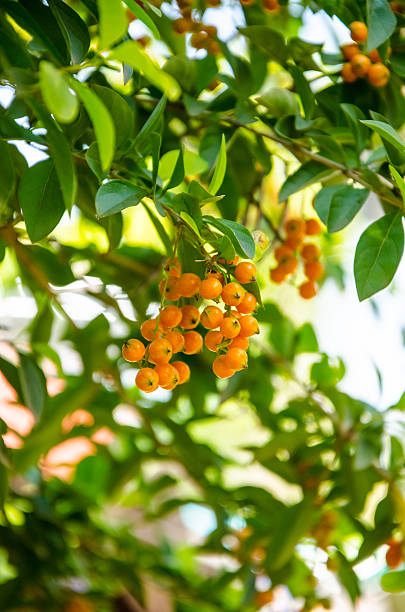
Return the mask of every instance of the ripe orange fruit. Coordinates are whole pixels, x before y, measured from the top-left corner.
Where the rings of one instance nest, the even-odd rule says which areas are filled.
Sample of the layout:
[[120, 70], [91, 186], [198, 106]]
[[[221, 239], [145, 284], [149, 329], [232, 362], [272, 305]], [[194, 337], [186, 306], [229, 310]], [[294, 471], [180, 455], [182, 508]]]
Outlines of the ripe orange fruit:
[[286, 222], [285, 227], [286, 232], [288, 237], [302, 238], [305, 234], [305, 224], [304, 220], [296, 218], [292, 218]]
[[226, 364], [224, 358], [224, 356], [219, 356], [214, 360], [212, 368], [215, 375], [220, 378], [227, 378], [232, 376], [235, 372], [235, 371], [229, 368]]
[[263, 0], [262, 5], [264, 10], [269, 12], [274, 13], [278, 12], [280, 9], [280, 5], [278, 1], [279, 0]]
[[159, 377], [156, 371], [148, 367], [146, 367], [139, 370], [136, 376], [135, 381], [137, 387], [142, 391], [149, 393], [156, 390], [159, 384]]
[[320, 234], [322, 230], [322, 227], [320, 223], [317, 219], [313, 218], [305, 220], [305, 231], [306, 235], [311, 236]]
[[179, 325], [182, 318], [182, 312], [177, 306], [173, 305], [169, 305], [162, 309], [160, 316], [160, 322], [163, 327], [169, 329], [175, 327]]
[[220, 326], [222, 322], [223, 318], [223, 313], [219, 307], [215, 306], [207, 306], [201, 314], [201, 324], [207, 329], [214, 329]]
[[233, 370], [238, 371], [243, 369], [247, 367], [247, 353], [242, 349], [237, 347], [233, 347], [228, 350], [224, 357], [224, 362], [226, 366]]
[[195, 274], [191, 273], [184, 273], [180, 278], [178, 282], [178, 289], [182, 297], [192, 297], [197, 294], [200, 288], [201, 281], [199, 277]]
[[202, 28], [210, 37], [215, 38], [217, 35], [217, 28], [213, 25], [208, 25], [204, 24], [203, 23]]
[[260, 333], [258, 323], [256, 319], [251, 315], [246, 315], [241, 317], [239, 321], [240, 327], [240, 335], [243, 337], [249, 337], [255, 334]]
[[242, 302], [236, 307], [238, 312], [242, 314], [249, 314], [254, 311], [256, 307], [257, 301], [254, 295], [250, 293], [247, 292], [243, 298]]
[[369, 56], [372, 62], [376, 63], [377, 62], [381, 62], [381, 58], [379, 53], [377, 49], [374, 49], [369, 52]]
[[172, 350], [173, 354], [177, 353], [183, 350], [184, 346], [184, 339], [183, 334], [178, 331], [170, 330], [164, 334], [164, 336], [170, 343], [172, 347]]
[[352, 40], [359, 43], [365, 42], [367, 38], [368, 34], [367, 26], [363, 22], [355, 21], [350, 24], [350, 31]]
[[223, 274], [221, 272], [217, 271], [211, 271], [207, 273], [206, 278], [206, 279], [211, 278], [215, 278], [220, 281], [222, 286], [225, 284], [225, 278]]
[[395, 569], [403, 562], [402, 546], [400, 542], [396, 542], [391, 544], [386, 553], [386, 560], [387, 566], [391, 569]]
[[184, 34], [184, 33], [192, 31], [193, 27], [193, 22], [183, 17], [178, 19], [174, 20], [173, 24], [173, 28], [176, 33], [179, 34]]
[[241, 329], [240, 324], [237, 318], [232, 316], [225, 316], [220, 326], [220, 330], [223, 335], [226, 339], [230, 338], [234, 338], [239, 335]]
[[191, 37], [190, 42], [191, 46], [195, 48], [196, 49], [204, 49], [206, 48], [209, 41], [209, 39], [208, 35], [204, 32], [195, 32]]
[[314, 261], [318, 259], [320, 255], [320, 250], [317, 245], [316, 245], [312, 243], [309, 243], [304, 245], [301, 251], [301, 255], [304, 260], [307, 261]]
[[282, 268], [282, 267], [278, 266], [275, 268], [270, 270], [270, 278], [274, 283], [281, 284], [286, 279], [287, 275], [286, 271]]
[[246, 337], [238, 336], [231, 340], [233, 341], [229, 344], [229, 349], [234, 348], [239, 348], [245, 351], [248, 349], [249, 343], [249, 339]]
[[222, 333], [219, 331], [215, 331], [211, 330], [207, 332], [207, 333], [204, 340], [206, 348], [213, 352], [217, 352], [219, 347], [223, 341], [224, 337]]
[[172, 356], [172, 347], [169, 341], [165, 338], [159, 338], [153, 341], [149, 346], [148, 355], [148, 360], [155, 364], [159, 364], [168, 363]]
[[283, 258], [285, 259], [280, 260], [279, 265], [278, 267], [282, 269], [285, 273], [287, 275], [294, 273], [298, 265], [298, 259], [293, 255], [291, 256]]
[[390, 72], [388, 68], [383, 64], [378, 62], [372, 65], [368, 73], [368, 79], [371, 85], [377, 87], [381, 87], [385, 86], [388, 82], [390, 77]]
[[178, 260], [177, 256], [166, 261], [164, 268], [164, 270], [170, 275], [168, 276], [173, 276], [180, 277], [181, 273], [181, 268], [179, 258]]
[[240, 262], [236, 267], [234, 273], [235, 278], [241, 283], [244, 284], [256, 281], [256, 268], [253, 263], [249, 262]]
[[219, 279], [213, 276], [209, 276], [201, 282], [200, 289], [200, 294], [203, 299], [214, 299], [218, 298], [221, 294], [222, 290], [222, 285]]
[[293, 251], [295, 251], [301, 244], [304, 236], [299, 236], [287, 235], [287, 237], [285, 240], [284, 244]]
[[159, 289], [161, 294], [165, 293], [164, 294], [165, 299], [169, 301], [177, 301], [181, 296], [179, 289], [179, 279], [174, 276], [169, 276], [169, 278], [162, 280], [159, 285]]
[[[149, 341], [152, 341], [154, 337], [156, 338], [160, 337], [161, 333], [157, 319], [150, 319], [143, 322], [140, 328], [141, 333], [144, 338]], [[154, 333], [156, 329], [156, 334]]]
[[190, 376], [190, 369], [188, 365], [184, 362], [180, 361], [174, 361], [176, 362], [172, 362], [172, 365], [176, 370], [178, 374], [178, 384], [183, 384], [189, 380]]
[[358, 53], [352, 58], [351, 63], [354, 74], [358, 77], [362, 77], [367, 75], [371, 66], [371, 62], [369, 58], [365, 55], [361, 53]]
[[281, 244], [275, 249], [274, 254], [276, 261], [280, 262], [280, 261], [286, 257], [289, 257], [293, 255], [293, 250], [286, 245], [285, 244]]
[[136, 339], [130, 339], [124, 343], [122, 347], [122, 355], [125, 360], [129, 362], [136, 362], [142, 359], [145, 353], [145, 346], [140, 340]]
[[239, 283], [235, 282], [230, 282], [223, 287], [222, 292], [222, 299], [225, 304], [232, 306], [238, 306], [244, 298], [245, 291]]
[[255, 602], [258, 608], [261, 608], [268, 604], [272, 602], [274, 598], [274, 594], [270, 589], [269, 591], [261, 592], [256, 593], [255, 598]]
[[198, 324], [200, 320], [200, 314], [198, 308], [192, 305], [186, 305], [181, 308], [181, 312], [182, 316], [180, 324], [182, 328], [187, 329], [191, 329], [195, 328]]
[[316, 291], [316, 286], [314, 282], [310, 280], [307, 281], [300, 285], [299, 290], [300, 294], [303, 299], [309, 299], [313, 298], [316, 294], [317, 290]]
[[304, 268], [305, 274], [309, 280], [314, 281], [315, 281], [322, 277], [322, 276], [324, 272], [324, 268], [322, 264], [318, 261], [310, 261], [306, 263]]
[[359, 52], [359, 48], [357, 44], [355, 43], [350, 43], [346, 44], [341, 47], [341, 51], [344, 58], [349, 61]]
[[154, 371], [158, 374], [159, 380], [159, 385], [163, 388], [174, 388], [178, 384], [179, 378], [177, 370], [171, 364], [167, 363], [163, 363], [156, 366]]
[[342, 78], [344, 82], [351, 83], [355, 82], [357, 79], [357, 77], [353, 70], [352, 63], [348, 62], [343, 65], [341, 73]]
[[203, 339], [201, 335], [196, 331], [192, 330], [185, 333], [184, 336], [184, 347], [183, 352], [186, 354], [195, 354], [201, 351], [203, 343]]

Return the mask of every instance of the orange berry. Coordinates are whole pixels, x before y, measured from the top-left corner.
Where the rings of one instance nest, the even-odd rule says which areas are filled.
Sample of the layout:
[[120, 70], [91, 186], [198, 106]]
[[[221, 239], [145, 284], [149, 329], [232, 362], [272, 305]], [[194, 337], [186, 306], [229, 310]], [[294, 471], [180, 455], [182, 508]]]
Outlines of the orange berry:
[[209, 350], [213, 352], [217, 352], [219, 347], [223, 341], [224, 337], [222, 333], [220, 331], [216, 331], [210, 330], [212, 331], [208, 331], [205, 337], [204, 341], [207, 348]]
[[179, 34], [184, 34], [184, 33], [192, 31], [193, 25], [192, 21], [183, 17], [178, 19], [174, 20], [173, 24], [173, 28], [176, 33]]
[[237, 306], [237, 311], [242, 314], [249, 314], [255, 310], [257, 302], [256, 297], [252, 294], [247, 292], [243, 298], [242, 302]]
[[210, 276], [202, 281], [200, 287], [200, 294], [203, 299], [214, 299], [218, 298], [221, 294], [222, 290], [222, 285], [219, 279], [215, 278], [214, 276]]
[[249, 340], [247, 337], [243, 337], [239, 335], [233, 339], [232, 340], [228, 347], [228, 349], [235, 348], [239, 348], [245, 351], [248, 349], [249, 344]]
[[[146, 340], [151, 341], [155, 338], [159, 338], [161, 335], [161, 331], [157, 319], [150, 319], [143, 322], [140, 328], [141, 334]], [[156, 334], [154, 333], [156, 329]]]
[[352, 63], [348, 62], [343, 65], [341, 73], [342, 78], [344, 82], [351, 83], [355, 82], [357, 79], [357, 77], [353, 70]]
[[262, 5], [264, 10], [269, 12], [274, 13], [278, 12], [280, 9], [280, 5], [278, 1], [279, 0], [263, 0]]
[[243, 337], [249, 337], [255, 334], [260, 333], [258, 323], [256, 319], [251, 315], [245, 315], [239, 320], [240, 326], [240, 335]]
[[231, 316], [233, 316], [238, 319], [242, 316], [240, 312], [237, 309], [233, 308], [228, 314]]
[[172, 366], [177, 370], [178, 376], [178, 384], [183, 384], [189, 380], [190, 376], [190, 369], [188, 365], [184, 362], [180, 361], [174, 361], [176, 362], [172, 362]]
[[217, 271], [211, 271], [206, 274], [206, 279], [211, 278], [215, 278], [220, 281], [221, 285], [223, 286], [225, 283], [225, 278], [223, 274], [221, 272]]
[[322, 277], [324, 273], [324, 268], [322, 264], [318, 261], [310, 261], [306, 263], [304, 268], [305, 274], [310, 281], [315, 281]]
[[386, 553], [386, 560], [387, 566], [391, 569], [395, 569], [403, 562], [402, 546], [400, 542], [395, 542], [389, 547]]
[[302, 238], [305, 233], [305, 223], [303, 219], [292, 218], [286, 222], [285, 227], [286, 232], [288, 237]]
[[320, 234], [322, 230], [322, 227], [320, 223], [317, 219], [313, 218], [305, 220], [305, 231], [306, 235], [311, 236]]
[[207, 33], [203, 32], [196, 32], [192, 34], [190, 41], [191, 46], [195, 48], [196, 49], [204, 49], [206, 48], [208, 43], [209, 43], [209, 37]]
[[274, 254], [276, 261], [280, 262], [281, 260], [287, 256], [289, 256], [288, 257], [293, 255], [293, 252], [291, 248], [284, 244], [281, 244], [275, 249]]
[[[236, 266], [239, 260], [239, 256], [237, 254], [233, 260], [229, 260], [228, 259], [227, 264], [230, 265]], [[225, 259], [218, 259], [218, 262], [223, 264], [225, 263]]]
[[201, 282], [200, 278], [196, 274], [190, 273], [184, 273], [180, 278], [178, 282], [178, 289], [181, 295], [181, 296], [190, 298], [197, 294], [199, 290]]
[[354, 74], [358, 77], [362, 77], [367, 75], [371, 66], [371, 62], [369, 58], [365, 55], [361, 53], [358, 53], [352, 58], [351, 63]]
[[285, 240], [285, 245], [293, 251], [294, 251], [300, 246], [302, 242], [303, 236], [299, 236], [299, 237], [288, 235], [286, 239]]
[[301, 253], [302, 258], [306, 261], [314, 261], [318, 259], [320, 255], [320, 250], [317, 245], [316, 245], [312, 243], [307, 243], [309, 244], [305, 244], [302, 248]]
[[300, 295], [304, 299], [309, 299], [313, 298], [316, 294], [317, 291], [315, 283], [313, 281], [309, 280], [300, 285], [299, 290]]
[[270, 278], [274, 283], [281, 284], [286, 279], [287, 275], [283, 267], [278, 266], [275, 268], [270, 270]]
[[390, 77], [390, 72], [388, 68], [383, 64], [378, 62], [372, 65], [368, 73], [368, 79], [371, 85], [377, 87], [381, 87], [385, 86], [388, 82]]
[[257, 606], [259, 609], [270, 603], [274, 600], [274, 595], [272, 591], [266, 591], [264, 592], [260, 592], [256, 593], [255, 598], [255, 602]]
[[207, 329], [214, 329], [220, 326], [222, 322], [223, 318], [223, 312], [216, 306], [207, 306], [201, 314], [201, 324]]
[[159, 285], [159, 289], [161, 294], [165, 293], [164, 294], [165, 299], [169, 301], [177, 301], [181, 296], [179, 289], [179, 279], [174, 276], [169, 276], [169, 278], [162, 280]]
[[363, 22], [355, 21], [350, 24], [350, 31], [352, 40], [359, 43], [365, 42], [367, 38], [368, 33], [367, 26]]
[[156, 364], [168, 363], [173, 355], [172, 347], [169, 341], [165, 338], [159, 338], [150, 343], [148, 354], [148, 360]]
[[278, 267], [282, 269], [285, 273], [287, 275], [294, 273], [298, 265], [298, 259], [293, 255], [289, 257], [286, 257], [282, 260], [279, 262], [279, 266]]
[[183, 334], [178, 331], [170, 330], [164, 334], [164, 336], [170, 343], [172, 347], [172, 350], [173, 354], [177, 353], [183, 350], [184, 346], [184, 339]]
[[151, 368], [147, 367], [139, 370], [136, 376], [135, 381], [137, 387], [142, 391], [149, 393], [157, 389], [159, 382], [159, 377], [156, 371]]
[[240, 0], [240, 1], [243, 6], [247, 6], [251, 5], [256, 1], [254, 0]]
[[155, 368], [155, 372], [159, 375], [159, 385], [163, 388], [167, 388], [169, 387], [174, 388], [178, 384], [179, 378], [177, 370], [171, 364], [167, 363], [158, 364]]
[[177, 257], [173, 257], [175, 258], [170, 259], [165, 263], [164, 270], [171, 276], [173, 276], [180, 277], [181, 273], [181, 268], [179, 259]]
[[359, 51], [358, 45], [355, 43], [350, 43], [346, 44], [341, 47], [341, 51], [344, 58], [349, 61], [356, 55]]
[[175, 327], [179, 325], [182, 318], [182, 312], [177, 306], [173, 305], [169, 305], [162, 309], [160, 316], [160, 322], [163, 327], [169, 329]]
[[214, 37], [213, 38], [217, 36], [217, 29], [214, 25], [210, 25], [202, 24], [202, 28], [210, 37]]
[[227, 366], [231, 369], [238, 371], [243, 369], [247, 367], [247, 353], [242, 349], [237, 347], [233, 347], [228, 350], [224, 357], [224, 361]]
[[225, 316], [220, 326], [220, 330], [225, 338], [234, 338], [240, 334], [241, 328], [240, 324], [237, 318], [232, 316]]
[[198, 324], [200, 320], [200, 314], [199, 309], [192, 305], [186, 305], [181, 308], [181, 312], [182, 316], [180, 324], [182, 328], [187, 329], [191, 329], [195, 328]]
[[184, 343], [185, 345], [183, 351], [186, 354], [195, 354], [201, 351], [203, 344], [203, 338], [198, 332], [194, 331], [189, 331], [184, 334]]
[[377, 49], [374, 49], [369, 52], [369, 56], [372, 62], [376, 63], [382, 61], [379, 53]]
[[224, 356], [219, 356], [214, 360], [212, 368], [215, 375], [220, 378], [227, 378], [232, 376], [235, 372], [235, 371], [229, 368], [226, 364], [224, 358]]
[[136, 339], [130, 339], [124, 343], [122, 347], [122, 355], [125, 360], [129, 362], [136, 362], [142, 359], [145, 353], [145, 346], [140, 340]]
[[225, 304], [232, 306], [238, 306], [242, 302], [245, 292], [245, 291], [239, 283], [234, 282], [230, 282], [223, 287], [222, 292], [222, 298]]
[[256, 268], [253, 263], [249, 262], [240, 262], [236, 267], [234, 274], [235, 278], [241, 283], [244, 284], [256, 281]]

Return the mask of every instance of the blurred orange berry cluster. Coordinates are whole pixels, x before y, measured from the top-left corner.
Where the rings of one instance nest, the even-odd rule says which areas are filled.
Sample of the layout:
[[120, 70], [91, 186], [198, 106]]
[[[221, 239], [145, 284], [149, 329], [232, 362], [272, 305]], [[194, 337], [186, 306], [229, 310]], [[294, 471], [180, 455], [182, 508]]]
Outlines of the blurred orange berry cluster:
[[388, 548], [386, 554], [386, 560], [387, 566], [391, 569], [395, 569], [399, 567], [405, 559], [404, 554], [404, 541], [393, 538], [387, 541]]
[[[358, 78], [367, 77], [370, 84], [376, 87], [383, 87], [388, 83], [390, 76], [390, 71], [384, 64], [377, 49], [370, 51], [368, 55], [362, 47], [362, 44], [367, 40], [368, 32], [367, 27], [363, 22], [355, 21], [350, 25], [351, 36], [353, 43], [346, 44], [341, 47], [341, 51], [343, 56], [346, 61], [342, 68], [341, 74], [344, 81], [348, 83], [354, 83]], [[391, 52], [389, 48], [388, 55]]]
[[297, 218], [292, 218], [285, 222], [285, 238], [282, 243], [275, 250], [274, 255], [277, 262], [277, 266], [270, 270], [270, 278], [274, 283], [281, 284], [297, 270], [300, 257], [304, 267], [304, 272], [307, 280], [299, 286], [299, 290], [301, 297], [305, 299], [313, 298], [317, 292], [317, 288], [316, 281], [322, 277], [325, 269], [319, 260], [321, 253], [319, 248], [315, 243], [309, 242], [304, 242], [306, 236], [315, 236], [321, 233], [321, 225], [317, 219], [311, 219], [305, 220]]
[[[159, 315], [142, 323], [140, 331], [144, 339], [150, 343], [146, 345], [141, 340], [131, 339], [123, 344], [122, 353], [125, 360], [137, 363], [140, 367], [135, 381], [138, 388], [147, 393], [155, 390], [159, 387], [170, 390], [190, 379], [190, 367], [182, 361], [171, 362], [173, 355], [180, 352], [189, 355], [198, 353], [202, 350], [204, 342], [207, 349], [218, 354], [211, 367], [218, 378], [227, 378], [247, 366], [247, 351], [250, 336], [259, 333], [258, 323], [253, 314], [257, 304], [255, 296], [244, 289], [242, 285], [256, 281], [256, 269], [253, 263], [246, 261], [227, 262], [228, 269], [232, 271], [233, 281], [230, 274], [228, 283], [222, 271], [208, 270], [204, 279], [191, 272], [182, 273], [178, 259], [174, 258], [166, 264], [165, 275], [159, 286], [163, 299]], [[206, 330], [205, 338], [195, 329], [199, 325]], [[203, 307], [201, 311], [196, 304], [203, 301]], [[211, 304], [205, 305], [206, 301], [215, 301], [215, 305]], [[166, 306], [165, 302], [177, 302]], [[220, 306], [221, 301], [225, 307], [224, 311]]]

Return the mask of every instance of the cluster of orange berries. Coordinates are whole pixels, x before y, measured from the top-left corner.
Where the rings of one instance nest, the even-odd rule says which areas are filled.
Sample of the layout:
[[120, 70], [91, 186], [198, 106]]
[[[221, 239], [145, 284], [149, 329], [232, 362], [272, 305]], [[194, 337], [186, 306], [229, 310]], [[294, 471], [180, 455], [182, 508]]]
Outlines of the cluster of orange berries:
[[392, 538], [387, 541], [388, 549], [386, 553], [386, 560], [387, 566], [391, 569], [395, 569], [399, 567], [404, 560], [404, 541]]
[[[180, 35], [187, 33], [191, 33], [190, 43], [196, 50], [204, 49], [209, 53], [216, 55], [220, 52], [220, 46], [217, 37], [217, 28], [212, 25], [206, 25], [194, 19], [192, 12], [192, 4], [193, 0], [176, 0], [182, 16], [173, 22], [174, 32]], [[209, 6], [219, 6], [220, 0], [210, 0]]]
[[[176, 258], [168, 262], [166, 269], [167, 276], [161, 281], [159, 288], [164, 301], [183, 303], [162, 305], [158, 317], [144, 321], [140, 328], [141, 335], [150, 343], [146, 346], [141, 340], [131, 339], [124, 343], [121, 353], [126, 361], [138, 363], [140, 367], [135, 381], [138, 388], [145, 392], [153, 392], [158, 386], [172, 391], [177, 385], [188, 381], [190, 374], [190, 367], [182, 361], [170, 362], [174, 354], [181, 352], [187, 355], [199, 353], [202, 349], [204, 343], [208, 350], [215, 352], [217, 356], [213, 363], [213, 372], [220, 378], [228, 378], [238, 371], [247, 367], [247, 350], [250, 337], [259, 332], [258, 322], [252, 314], [256, 308], [257, 302], [255, 296], [244, 289], [242, 285], [256, 281], [256, 267], [250, 262], [227, 262], [232, 268], [235, 281], [226, 282], [222, 272], [210, 270], [202, 281], [195, 273], [181, 273], [180, 264]], [[217, 305], [206, 305], [202, 312], [195, 304], [182, 302], [189, 300], [214, 300]], [[200, 323], [207, 331], [205, 338], [195, 329]], [[220, 299], [225, 304], [225, 312], [218, 306]]]
[[[279, 12], [281, 7], [278, 0], [262, 0], [262, 8], [266, 11], [272, 13], [277, 13]], [[249, 6], [255, 3], [257, 1], [255, 0], [240, 0], [242, 6]]]
[[358, 78], [367, 77], [370, 84], [376, 87], [383, 87], [388, 83], [390, 76], [390, 71], [383, 63], [377, 49], [374, 49], [367, 55], [359, 46], [367, 40], [368, 33], [367, 26], [362, 22], [356, 21], [351, 24], [350, 29], [353, 43], [346, 44], [341, 47], [342, 54], [346, 61], [342, 68], [341, 74], [344, 81], [348, 83], [354, 83]]
[[277, 266], [270, 270], [270, 279], [279, 285], [295, 272], [299, 263], [298, 257], [301, 257], [304, 265], [304, 271], [307, 281], [303, 282], [299, 287], [299, 291], [302, 298], [307, 299], [313, 298], [317, 292], [317, 288], [316, 281], [322, 277], [325, 269], [319, 260], [321, 252], [318, 246], [313, 243], [304, 243], [305, 236], [315, 236], [321, 233], [321, 226], [318, 220], [313, 218], [307, 220], [292, 218], [285, 223], [285, 230], [286, 236], [282, 244], [275, 249], [274, 255], [277, 262]]

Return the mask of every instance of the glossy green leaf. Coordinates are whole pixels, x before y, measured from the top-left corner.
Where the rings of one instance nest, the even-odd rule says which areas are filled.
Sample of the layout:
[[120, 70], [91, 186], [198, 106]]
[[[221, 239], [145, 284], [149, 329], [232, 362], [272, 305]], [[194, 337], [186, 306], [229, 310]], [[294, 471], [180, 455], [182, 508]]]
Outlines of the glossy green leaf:
[[295, 172], [286, 179], [281, 188], [279, 194], [279, 201], [282, 202], [295, 193], [306, 187], [307, 187], [331, 173], [330, 169], [325, 168], [325, 166], [319, 162], [311, 160], [311, 161], [305, 163]]
[[40, 162], [30, 167], [24, 175], [19, 187], [19, 200], [23, 213], [28, 235], [32, 242], [39, 241], [50, 233], [56, 226], [60, 220], [65, 210], [61, 188], [58, 180], [54, 162], [48, 159]]
[[358, 296], [361, 301], [373, 295], [388, 286], [394, 275], [402, 257], [404, 245], [404, 235], [402, 221], [402, 215], [398, 212], [393, 212], [382, 217], [373, 223], [363, 232], [357, 245], [354, 263], [354, 272]]
[[287, 59], [287, 51], [284, 38], [279, 32], [266, 26], [258, 25], [252, 25], [244, 28], [239, 28], [239, 31], [250, 40], [253, 44], [257, 46], [271, 58], [282, 63]]
[[115, 147], [115, 131], [113, 122], [111, 116], [103, 102], [100, 99], [88, 86], [72, 78], [71, 83], [73, 87], [77, 92], [83, 103], [93, 125], [98, 144], [101, 163], [103, 171], [108, 170], [114, 157]]
[[97, 0], [98, 4], [100, 19], [100, 46], [103, 48], [109, 48], [116, 42], [122, 39], [127, 32], [128, 24], [125, 8], [120, 0]]
[[405, 182], [398, 172], [394, 167], [390, 165], [390, 171], [401, 193], [402, 198], [405, 206]]
[[226, 140], [224, 135], [222, 135], [221, 143], [220, 148], [217, 159], [214, 173], [211, 180], [208, 190], [212, 195], [216, 195], [216, 194], [221, 186], [225, 175], [227, 162]]
[[24, 402], [34, 415], [37, 422], [39, 420], [44, 409], [47, 396], [45, 376], [42, 371], [38, 366], [32, 356], [21, 353], [19, 353], [20, 364], [19, 373]]
[[79, 109], [79, 103], [76, 96], [69, 87], [68, 81], [63, 72], [59, 71], [53, 64], [44, 60], [40, 62], [39, 72], [41, 89], [44, 101], [47, 107], [57, 120], [66, 123], [72, 122], [77, 116]]
[[113, 121], [116, 140], [116, 146], [119, 147], [131, 138], [133, 134], [134, 124], [134, 113], [125, 98], [111, 88], [98, 85], [94, 85], [94, 90], [107, 109]]
[[173, 252], [172, 241], [169, 236], [164, 226], [156, 214], [152, 211], [148, 205], [144, 203], [144, 207], [160, 238], [162, 242], [165, 247], [168, 258], [171, 256]]
[[382, 576], [381, 581], [381, 585], [384, 591], [392, 593], [401, 593], [405, 591], [405, 570], [401, 570], [399, 571], [392, 571], [387, 573]]
[[135, 16], [149, 28], [153, 34], [155, 38], [160, 39], [160, 34], [154, 22], [144, 9], [134, 0], [124, 0], [125, 3]]
[[181, 90], [176, 80], [157, 65], [150, 58], [142, 49], [141, 45], [134, 40], [124, 42], [114, 49], [111, 54], [112, 58], [130, 65], [138, 72], [144, 76], [148, 81], [163, 92], [169, 100], [174, 101], [178, 99], [181, 94]]
[[161, 172], [162, 170], [168, 179], [168, 181], [161, 195], [167, 191], [176, 187], [181, 184], [184, 179], [185, 174], [183, 154], [182, 149], [177, 151], [171, 151], [166, 154], [166, 164], [162, 166], [163, 156], [159, 163], [159, 175], [162, 179]]
[[12, 155], [12, 146], [5, 142], [0, 142], [0, 211], [2, 206], [5, 206], [14, 189], [16, 177]]
[[330, 233], [339, 231], [349, 224], [359, 211], [365, 202], [369, 194], [369, 190], [365, 189], [357, 189], [348, 185], [337, 185], [327, 186], [321, 189], [317, 194], [315, 200], [315, 208], [320, 218], [325, 224]]
[[396, 25], [396, 18], [389, 4], [388, 0], [367, 0], [367, 24], [368, 28], [367, 51], [370, 51], [378, 47], [388, 39], [393, 32]]
[[258, 102], [263, 105], [269, 110], [271, 115], [278, 118], [288, 115], [295, 115], [299, 109], [298, 101], [295, 95], [287, 89], [278, 87], [273, 87], [257, 98]]
[[151, 134], [155, 131], [160, 131], [159, 128], [163, 121], [163, 116], [166, 105], [167, 99], [165, 96], [162, 96], [158, 103], [149, 117], [139, 132], [136, 136], [133, 144], [135, 148], [141, 150], [145, 145], [148, 141]]
[[362, 120], [361, 123], [368, 126], [402, 153], [405, 153], [405, 142], [394, 129], [390, 124], [379, 121], [369, 120]]
[[218, 229], [231, 240], [237, 253], [243, 257], [253, 258], [255, 253], [255, 244], [251, 233], [242, 225], [236, 222], [230, 220], [217, 218], [210, 216], [203, 216], [204, 223], [205, 222], [212, 225]]
[[129, 207], [136, 206], [148, 193], [144, 188], [138, 187], [120, 180], [112, 180], [101, 185], [96, 194], [96, 209], [98, 216], [102, 217], [116, 213]]
[[71, 57], [74, 64], [78, 64], [86, 57], [90, 44], [90, 35], [86, 24], [81, 18], [78, 13], [67, 4], [61, 0], [50, 0], [49, 5], [64, 35], [70, 50]]

